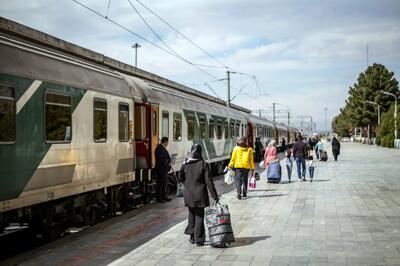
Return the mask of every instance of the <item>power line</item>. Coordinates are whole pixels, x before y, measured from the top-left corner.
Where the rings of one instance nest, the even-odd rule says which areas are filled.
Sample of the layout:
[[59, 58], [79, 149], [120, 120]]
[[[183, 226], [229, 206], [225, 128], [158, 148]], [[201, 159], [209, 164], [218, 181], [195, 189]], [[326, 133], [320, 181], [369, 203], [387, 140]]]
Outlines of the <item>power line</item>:
[[126, 27], [119, 23], [103, 15], [97, 11], [80, 2], [76, 0], [72, 0], [72, 1], [86, 9], [99, 16], [105, 19], [116, 26], [130, 33], [138, 38], [143, 40], [143, 41], [147, 42], [157, 48], [187, 63], [203, 73], [213, 78], [214, 79], [218, 79], [217, 77], [210, 73], [202, 69], [193, 63], [183, 58], [178, 57], [173, 53], [160, 46], [144, 37]]
[[183, 34], [177, 29], [169, 23], [164, 19], [162, 18], [151, 9], [140, 1], [139, 0], [135, 0], [151, 13], [168, 26], [183, 38], [199, 49], [209, 57], [213, 59], [215, 61], [220, 64], [225, 68], [230, 68], [225, 64], [223, 63], [219, 60], [206, 51], [190, 39]]
[[[130, 0], [128, 0], [131, 6], [140, 18], [154, 35], [158, 38], [160, 42], [164, 44], [169, 50], [182, 60], [189, 62], [189, 60], [188, 60], [178, 53], [161, 38], [161, 37], [151, 26], [145, 19], [141, 14], [139, 11], [133, 4]], [[191, 62], [192, 64], [201, 67], [218, 68], [222, 68], [224, 67], [217, 66], [213, 66], [195, 63]]]

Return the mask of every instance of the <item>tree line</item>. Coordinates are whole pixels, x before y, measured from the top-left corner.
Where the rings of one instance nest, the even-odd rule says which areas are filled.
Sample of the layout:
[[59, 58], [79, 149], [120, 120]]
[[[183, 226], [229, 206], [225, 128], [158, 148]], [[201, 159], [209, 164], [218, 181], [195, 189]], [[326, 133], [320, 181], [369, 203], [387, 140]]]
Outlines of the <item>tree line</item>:
[[[384, 65], [375, 63], [363, 72], [359, 74], [357, 81], [354, 85], [349, 87], [349, 94], [344, 106], [340, 110], [340, 114], [333, 119], [332, 124], [332, 128], [340, 137], [349, 137], [355, 134], [355, 128], [361, 129], [363, 136], [367, 136], [369, 127], [369, 133], [371, 138], [376, 138], [376, 144], [388, 147], [393, 147], [394, 141], [394, 106], [395, 104], [394, 97], [381, 93], [385, 91], [400, 97], [398, 82], [394, 77], [394, 73], [388, 70]], [[381, 122], [378, 126], [378, 113], [376, 104], [380, 105]], [[397, 118], [398, 130], [400, 126], [400, 116], [398, 113]]]

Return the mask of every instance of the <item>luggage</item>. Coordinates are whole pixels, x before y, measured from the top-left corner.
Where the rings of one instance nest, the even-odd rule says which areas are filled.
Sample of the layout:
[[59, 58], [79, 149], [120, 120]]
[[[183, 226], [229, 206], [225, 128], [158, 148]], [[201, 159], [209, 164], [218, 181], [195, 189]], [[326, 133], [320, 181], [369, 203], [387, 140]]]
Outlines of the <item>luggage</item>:
[[230, 215], [228, 205], [222, 205], [219, 203], [213, 203], [206, 211], [205, 215], [206, 223], [207, 227], [209, 231], [209, 242], [212, 247], [224, 247], [235, 241], [234, 234], [232, 229]]
[[174, 176], [175, 178], [177, 183], [176, 196], [177, 197], [183, 197], [183, 192], [185, 187], [183, 183], [178, 179], [175, 173], [174, 172]]
[[328, 160], [328, 156], [327, 151], [322, 151], [321, 154], [321, 159], [319, 160], [323, 161], [327, 161]]
[[279, 183], [281, 180], [281, 166], [279, 162], [280, 161], [276, 162], [270, 163], [267, 171], [267, 179], [269, 183]]

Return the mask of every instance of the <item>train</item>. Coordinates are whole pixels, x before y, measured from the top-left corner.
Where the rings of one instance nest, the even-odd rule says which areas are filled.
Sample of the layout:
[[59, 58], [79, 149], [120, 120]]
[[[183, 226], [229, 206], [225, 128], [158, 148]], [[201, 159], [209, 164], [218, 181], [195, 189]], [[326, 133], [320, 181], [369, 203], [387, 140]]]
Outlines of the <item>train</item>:
[[168, 137], [173, 171], [178, 171], [185, 157], [194, 143], [200, 143], [204, 150], [204, 156], [214, 174], [221, 173], [226, 165], [238, 137], [248, 136], [250, 146], [254, 144], [255, 138], [259, 137], [264, 145], [274, 138], [279, 144], [281, 138], [285, 138], [288, 144], [292, 143], [297, 129], [253, 115], [250, 110], [233, 104], [229, 106], [222, 100], [150, 73], [4, 18], [0, 19], [0, 233], [11, 223], [26, 223], [46, 237], [52, 236], [49, 232], [60, 230], [68, 224], [91, 224], [118, 211], [151, 201], [155, 192], [155, 180], [152, 173], [155, 163], [154, 150], [162, 137]]

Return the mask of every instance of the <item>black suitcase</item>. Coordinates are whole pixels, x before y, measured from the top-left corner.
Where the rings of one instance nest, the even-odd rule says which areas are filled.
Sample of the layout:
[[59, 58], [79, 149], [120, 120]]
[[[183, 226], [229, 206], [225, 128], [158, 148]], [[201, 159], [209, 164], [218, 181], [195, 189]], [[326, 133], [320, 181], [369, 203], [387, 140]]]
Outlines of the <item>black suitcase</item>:
[[321, 159], [319, 160], [323, 161], [327, 161], [328, 159], [328, 155], [326, 151], [322, 151], [321, 155]]
[[218, 203], [215, 203], [206, 210], [206, 222], [209, 232], [209, 242], [212, 247], [225, 247], [231, 243], [235, 241], [234, 234], [232, 229], [230, 215], [229, 210], [227, 205], [222, 205]]

